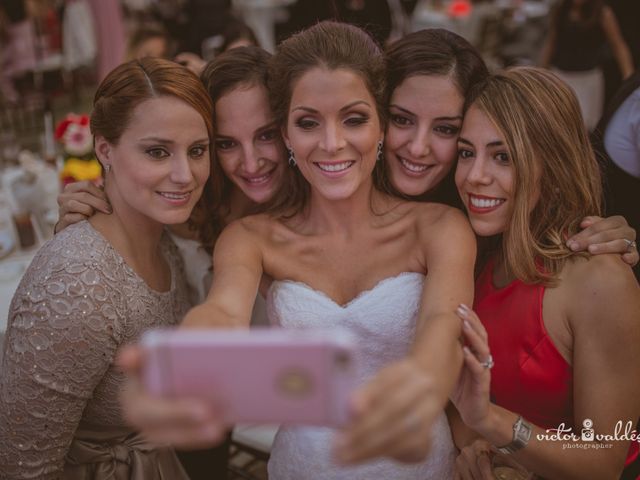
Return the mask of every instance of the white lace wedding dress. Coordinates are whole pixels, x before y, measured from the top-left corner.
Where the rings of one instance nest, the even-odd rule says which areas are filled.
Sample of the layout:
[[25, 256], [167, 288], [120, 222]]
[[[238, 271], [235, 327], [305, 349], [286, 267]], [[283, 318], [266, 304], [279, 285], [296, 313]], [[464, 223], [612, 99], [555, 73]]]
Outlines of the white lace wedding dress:
[[[273, 281], [267, 296], [267, 312], [272, 324], [288, 328], [299, 328], [341, 326], [349, 329], [357, 336], [361, 358], [357, 359], [360, 366], [359, 382], [363, 383], [373, 377], [378, 370], [407, 354], [414, 339], [415, 325], [424, 279], [423, 274], [408, 272], [381, 281], [373, 289], [363, 292], [344, 306], [338, 305], [324, 293], [317, 291], [302, 283], [289, 281]], [[328, 428], [306, 427], [284, 427], [279, 430], [273, 445], [269, 468], [269, 480], [371, 480], [446, 479], [453, 478], [454, 449], [448, 424], [443, 412], [434, 424], [431, 452], [426, 461], [418, 464], [403, 464], [387, 459], [381, 459], [350, 467], [339, 466], [333, 461], [332, 452], [334, 445], [335, 430]]]

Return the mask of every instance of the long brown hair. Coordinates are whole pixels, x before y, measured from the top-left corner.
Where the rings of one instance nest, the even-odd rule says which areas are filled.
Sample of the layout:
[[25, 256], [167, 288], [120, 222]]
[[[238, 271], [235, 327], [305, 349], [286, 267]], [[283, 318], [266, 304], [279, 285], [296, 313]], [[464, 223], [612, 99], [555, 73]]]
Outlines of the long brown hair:
[[[214, 132], [216, 129], [216, 105], [219, 99], [236, 88], [249, 88], [255, 86], [267, 87], [267, 68], [271, 54], [256, 46], [247, 46], [235, 48], [223, 53], [207, 64], [201, 75], [201, 80], [210, 96], [213, 107], [213, 122]], [[225, 224], [225, 220], [230, 210], [230, 197], [235, 186], [231, 180], [223, 173], [215, 154], [216, 149], [212, 148], [213, 161], [221, 173], [220, 180], [216, 194], [208, 197], [210, 217], [199, 219], [199, 229], [202, 242], [206, 250], [211, 252], [218, 235]]]
[[[374, 40], [364, 31], [351, 25], [329, 21], [323, 21], [293, 36], [281, 43], [269, 66], [268, 83], [272, 107], [277, 121], [282, 127], [286, 125], [294, 84], [307, 71], [319, 66], [333, 70], [344, 69], [354, 72], [362, 78], [369, 92], [375, 100], [377, 113], [383, 126], [386, 117], [384, 99], [386, 80], [385, 64], [382, 52]], [[283, 178], [282, 184], [269, 204], [268, 212], [289, 217], [303, 210], [307, 204], [310, 193], [309, 185], [297, 168], [289, 168]]]
[[[578, 102], [572, 90], [563, 82], [549, 71], [532, 67], [517, 67], [493, 76], [472, 92], [468, 99], [466, 107], [473, 105], [485, 113], [504, 136], [515, 171], [515, 189], [513, 214], [502, 237], [501, 250], [508, 268], [516, 277], [525, 282], [553, 285], [565, 262], [573, 253], [565, 244], [566, 239], [579, 231], [579, 224], [586, 215], [600, 215], [602, 194], [600, 171], [583, 122]], [[539, 198], [534, 206], [531, 202], [537, 188]]]

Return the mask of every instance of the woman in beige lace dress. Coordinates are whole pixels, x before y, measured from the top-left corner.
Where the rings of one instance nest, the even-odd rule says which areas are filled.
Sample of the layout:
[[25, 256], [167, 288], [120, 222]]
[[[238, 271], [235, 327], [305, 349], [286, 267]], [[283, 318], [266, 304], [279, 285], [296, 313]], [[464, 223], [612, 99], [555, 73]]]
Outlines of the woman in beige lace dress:
[[210, 171], [211, 100], [198, 78], [187, 69], [171, 62], [155, 59], [145, 59], [120, 65], [101, 83], [95, 97], [91, 123], [97, 155], [105, 170], [105, 188], [113, 207], [113, 215], [97, 214], [68, 228], [42, 247], [24, 276], [11, 304], [0, 388], [0, 478], [77, 479], [183, 479], [187, 478], [172, 450], [150, 444], [124, 423], [117, 398], [124, 378], [113, 362], [118, 347], [136, 340], [146, 328], [176, 324], [188, 307], [183, 270], [175, 248], [164, 232], [164, 225], [186, 222], [201, 193]]

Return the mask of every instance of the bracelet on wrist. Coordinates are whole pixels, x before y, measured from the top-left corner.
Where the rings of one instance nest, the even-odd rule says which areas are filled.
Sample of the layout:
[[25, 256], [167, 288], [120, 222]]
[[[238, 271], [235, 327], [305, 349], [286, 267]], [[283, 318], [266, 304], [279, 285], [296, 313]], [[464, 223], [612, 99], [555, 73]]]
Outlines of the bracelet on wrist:
[[508, 444], [501, 447], [497, 447], [498, 451], [503, 454], [511, 454], [525, 447], [528, 443], [531, 437], [533, 428], [532, 424], [525, 420], [522, 416], [518, 416], [517, 420], [513, 425], [513, 434], [512, 441]]

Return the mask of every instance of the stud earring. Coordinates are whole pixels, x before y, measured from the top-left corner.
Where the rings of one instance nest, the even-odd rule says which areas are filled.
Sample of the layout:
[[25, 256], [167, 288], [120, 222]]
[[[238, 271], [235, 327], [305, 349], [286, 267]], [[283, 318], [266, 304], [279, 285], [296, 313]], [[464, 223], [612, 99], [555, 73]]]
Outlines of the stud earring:
[[293, 150], [289, 148], [288, 151], [288, 162], [291, 167], [295, 167], [296, 165], [296, 161]]
[[377, 150], [376, 161], [381, 161], [383, 157], [383, 141], [379, 141], [377, 145]]

